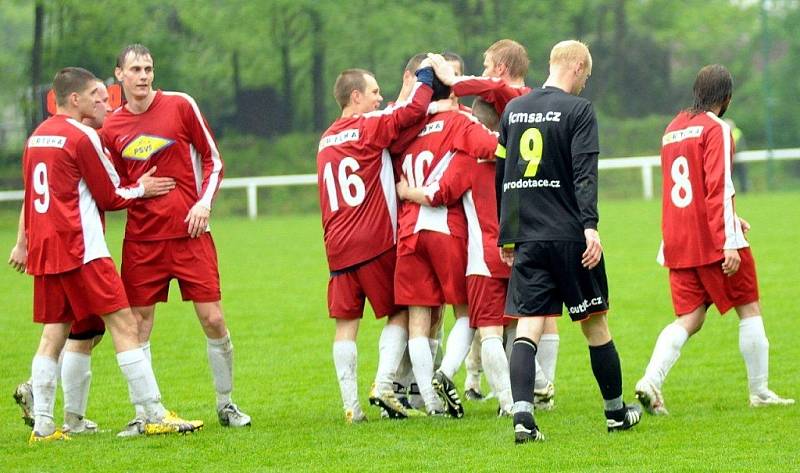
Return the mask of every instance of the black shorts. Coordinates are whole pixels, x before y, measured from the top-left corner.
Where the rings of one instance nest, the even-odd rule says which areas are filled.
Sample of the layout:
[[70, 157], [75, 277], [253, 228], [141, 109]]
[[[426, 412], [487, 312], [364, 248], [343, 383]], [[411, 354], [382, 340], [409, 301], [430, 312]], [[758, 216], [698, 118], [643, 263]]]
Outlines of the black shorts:
[[585, 242], [561, 241], [533, 241], [516, 244], [514, 264], [511, 273], [506, 300], [506, 313], [512, 316], [522, 317], [529, 316], [560, 316], [564, 305], [573, 321], [583, 320], [594, 314], [607, 312], [608, 308], [608, 287], [603, 257], [596, 267], [591, 270], [584, 268], [581, 263], [582, 255], [586, 248]]

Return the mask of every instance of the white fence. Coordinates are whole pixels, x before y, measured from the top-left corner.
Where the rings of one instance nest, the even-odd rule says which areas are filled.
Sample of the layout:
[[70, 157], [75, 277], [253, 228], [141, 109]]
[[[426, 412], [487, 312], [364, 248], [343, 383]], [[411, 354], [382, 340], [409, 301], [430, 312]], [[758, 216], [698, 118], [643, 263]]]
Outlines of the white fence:
[[[314, 174], [307, 174], [303, 175], [263, 176], [258, 177], [224, 178], [221, 187], [225, 189], [246, 189], [248, 216], [253, 220], [257, 215], [257, 191], [259, 187], [291, 186], [296, 185], [316, 185], [318, 177]], [[660, 166], [660, 156], [644, 156], [639, 157], [604, 158], [599, 161], [599, 169], [626, 169], [641, 168], [643, 197], [647, 199], [653, 199], [653, 169]], [[736, 154], [737, 162], [748, 162], [765, 161], [769, 159], [781, 160], [800, 159], [800, 148], [790, 148], [786, 149], [744, 151]], [[0, 191], [0, 201], [18, 201], [23, 199], [23, 191]]]

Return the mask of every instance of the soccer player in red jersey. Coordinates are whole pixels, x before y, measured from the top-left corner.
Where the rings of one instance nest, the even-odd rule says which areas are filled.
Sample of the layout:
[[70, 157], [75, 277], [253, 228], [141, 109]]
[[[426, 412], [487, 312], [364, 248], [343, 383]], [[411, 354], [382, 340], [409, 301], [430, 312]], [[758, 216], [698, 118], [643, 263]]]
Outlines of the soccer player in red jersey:
[[[91, 355], [94, 348], [100, 342], [105, 331], [105, 326], [101, 317], [93, 315], [74, 322], [70, 328], [70, 332], [60, 359], [60, 368], [62, 387], [64, 394], [64, 424], [61, 431], [72, 434], [92, 433], [97, 431], [97, 424], [85, 417], [92, 374], [91, 369]], [[95, 129], [100, 129], [106, 116], [113, 108], [109, 101], [109, 94], [104, 82], [97, 80], [97, 93], [100, 101], [96, 104], [93, 116], [85, 118], [80, 122]], [[32, 384], [29, 380], [18, 385], [14, 394], [14, 398], [22, 409], [24, 422], [32, 427], [34, 419], [32, 415], [33, 401]], [[16, 271], [24, 272], [27, 261], [27, 252], [24, 232], [22, 232], [10, 254], [9, 263]], [[25, 218], [21, 217], [21, 223]]]
[[[128, 102], [106, 119], [102, 132], [120, 174], [133, 182], [148, 168], [157, 164], [159, 174], [173, 177], [177, 184], [175, 191], [163, 197], [137, 203], [129, 207], [122, 256], [121, 274], [133, 310], [139, 319], [139, 339], [148, 354], [156, 302], [167, 302], [170, 279], [178, 279], [183, 299], [192, 301], [199, 321], [207, 339], [207, 352], [216, 391], [216, 409], [221, 426], [242, 427], [250, 425], [251, 419], [232, 402], [233, 378], [233, 346], [222, 310], [217, 255], [209, 224], [212, 203], [223, 176], [223, 163], [211, 130], [194, 99], [187, 94], [153, 89], [154, 67], [151, 52], [139, 43], [124, 48], [118, 57], [115, 75], [121, 83]], [[141, 419], [138, 414], [125, 432], [136, 434]]]
[[404, 133], [413, 132], [425, 115], [432, 96], [433, 70], [426, 63], [416, 72], [417, 80], [409, 95], [409, 99], [383, 110], [377, 110], [382, 100], [379, 86], [372, 74], [362, 69], [348, 69], [339, 74], [334, 87], [334, 95], [343, 113], [321, 136], [317, 158], [320, 204], [325, 247], [330, 273], [328, 288], [328, 315], [336, 321], [333, 355], [347, 423], [361, 422], [366, 419], [358, 401], [356, 336], [367, 298], [377, 318], [388, 317], [379, 342], [380, 358], [374, 386], [370, 393], [370, 402], [384, 409], [391, 418], [406, 418], [407, 412], [394, 395], [392, 384], [406, 345], [407, 335], [407, 311], [395, 304], [393, 281], [396, 256], [397, 204], [389, 146]]
[[438, 74], [442, 73], [442, 82], [451, 86], [456, 96], [476, 95], [492, 104], [499, 115], [501, 115], [509, 101], [527, 93], [532, 90], [523, 83], [528, 70], [529, 62], [526, 49], [519, 43], [510, 39], [502, 39], [493, 44], [484, 52], [484, 71], [482, 77], [449, 75], [438, 69], [438, 65], [434, 62]]
[[[444, 400], [451, 417], [462, 417], [463, 407], [451, 379], [468, 353], [474, 334], [468, 322], [465, 270], [466, 266], [466, 221], [461, 203], [439, 208], [423, 207], [414, 202], [404, 202], [401, 206], [398, 236], [398, 258], [395, 276], [395, 301], [402, 305], [409, 305], [409, 352], [415, 377], [428, 412], [440, 412], [443, 407], [437, 398], [436, 393]], [[398, 165], [400, 172], [412, 187], [436, 183], [451, 161], [456, 148], [467, 149], [470, 155], [489, 157], [496, 139], [492, 133], [469, 115], [460, 111], [448, 111], [427, 117], [415, 140], [399, 154]], [[443, 303], [454, 304], [457, 320], [448, 338], [447, 348], [439, 370], [434, 375], [430, 344], [431, 308], [440, 307]], [[488, 149], [483, 154], [476, 149]]]
[[661, 160], [663, 176], [662, 205], [663, 264], [669, 268], [669, 279], [674, 309], [678, 319], [663, 329], [658, 338], [644, 376], [636, 385], [636, 395], [647, 411], [653, 414], [667, 414], [661, 390], [667, 374], [679, 357], [681, 349], [688, 339], [702, 328], [708, 307], [713, 303], [722, 315], [733, 307], [739, 317], [739, 345], [748, 375], [750, 405], [754, 407], [793, 404], [795, 400], [782, 398], [768, 388], [768, 371], [769, 345], [762, 320], [754, 261], [745, 234], [751, 227], [735, 213], [732, 167], [735, 150], [730, 126], [721, 119], [730, 104], [732, 93], [732, 76], [723, 65], [709, 65], [699, 70], [693, 87], [694, 103], [691, 108], [680, 112], [667, 127], [662, 138]]
[[[499, 401], [501, 414], [510, 415], [512, 402], [508, 362], [503, 343], [503, 331], [507, 321], [504, 317], [505, 299], [510, 271], [508, 266], [501, 260], [497, 248], [498, 232], [497, 209], [495, 186], [495, 164], [493, 160], [477, 159], [458, 149], [450, 164], [439, 181], [429, 186], [409, 188], [405, 178], [397, 185], [399, 198], [430, 206], [447, 206], [462, 202], [467, 220], [467, 263], [466, 270], [468, 305], [470, 328], [478, 330], [481, 338], [479, 351], [489, 383]], [[478, 98], [473, 105], [472, 112], [489, 128], [495, 130], [499, 121], [499, 117], [491, 104]], [[496, 141], [487, 141], [483, 153], [492, 153], [496, 147]]]
[[118, 363], [127, 380], [131, 401], [144, 406], [143, 433], [187, 432], [202, 428], [202, 421], [185, 421], [166, 411], [160, 400], [160, 394], [150, 362], [139, 345], [136, 331], [137, 323], [129, 307], [124, 288], [111, 259], [104, 237], [100, 211], [125, 208], [141, 198], [167, 194], [175, 184], [169, 179], [151, 180], [146, 172], [136, 186], [123, 188], [95, 130], [79, 122], [92, 116], [99, 101], [97, 80], [90, 72], [79, 68], [64, 68], [55, 75], [53, 86], [56, 94], [57, 114], [43, 122], [28, 139], [23, 157], [23, 179], [25, 190], [23, 209], [24, 235], [17, 238], [26, 240], [26, 271], [34, 276], [34, 321], [44, 325], [40, 344], [32, 363], [32, 380], [34, 424], [29, 443], [69, 438], [54, 426], [53, 417], [57, 372], [57, 359], [63, 348], [72, 322], [81, 320], [92, 314], [101, 314], [112, 335]]

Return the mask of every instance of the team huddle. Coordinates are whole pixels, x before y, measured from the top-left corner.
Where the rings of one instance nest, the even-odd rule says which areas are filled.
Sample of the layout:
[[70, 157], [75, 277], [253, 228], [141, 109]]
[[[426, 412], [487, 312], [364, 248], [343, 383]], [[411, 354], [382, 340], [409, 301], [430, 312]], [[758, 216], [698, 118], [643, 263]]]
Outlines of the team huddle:
[[[661, 388], [687, 339], [701, 328], [709, 305], [738, 313], [740, 349], [746, 365], [751, 407], [794, 404], [768, 389], [768, 344], [761, 316], [754, 262], [745, 235], [750, 226], [735, 214], [731, 169], [734, 150], [730, 127], [721, 119], [732, 97], [732, 78], [722, 65], [702, 67], [694, 84], [694, 106], [678, 114], [662, 137], [663, 203], [661, 263], [667, 267], [676, 319], [659, 334], [649, 365], [633, 390], [641, 406], [624, 402], [620, 358], [608, 327], [609, 295], [602, 244], [598, 230], [598, 125], [591, 102], [580, 96], [593, 69], [588, 46], [573, 40], [556, 43], [549, 55], [549, 76], [540, 89], [524, 86], [529, 60], [524, 46], [505, 38], [485, 50], [483, 77], [465, 76], [462, 58], [453, 53], [414, 55], [406, 66], [398, 99], [384, 110], [376, 77], [364, 69], [347, 69], [338, 76], [333, 92], [342, 114], [322, 135], [316, 157], [325, 251], [330, 272], [327, 295], [329, 316], [335, 320], [333, 356], [346, 422], [355, 423], [368, 419], [359, 402], [356, 338], [367, 300], [385, 324], [379, 339], [379, 363], [368, 397], [382, 417], [465, 416], [464, 403], [452, 379], [466, 361], [465, 398], [482, 400], [481, 371], [498, 403], [497, 414], [511, 418], [516, 443], [545, 440], [533, 412], [555, 408], [555, 375], [559, 338], [556, 320], [565, 310], [585, 335], [609, 433], [629, 429], [641, 421], [642, 408], [654, 416], [668, 414]], [[252, 419], [233, 402], [233, 347], [222, 310], [217, 255], [209, 226], [210, 212], [223, 175], [223, 162], [210, 128], [192, 96], [153, 89], [153, 56], [137, 43], [122, 49], [114, 71], [128, 101], [111, 107], [106, 86], [87, 70], [68, 66], [57, 73], [53, 83], [57, 109], [27, 140], [22, 162], [25, 197], [9, 265], [34, 276], [33, 319], [44, 326], [28, 380], [13, 394], [31, 431], [29, 443], [69, 439], [73, 435], [98, 431], [98, 424], [85, 417], [91, 377], [91, 353], [108, 327], [134, 410], [134, 418], [117, 434], [122, 437], [196, 432], [204, 421], [183, 419], [163, 405], [149, 350], [157, 303], [167, 301], [170, 280], [177, 278], [183, 300], [191, 301], [205, 335], [219, 422], [226, 427], [249, 427]], [[121, 270], [118, 274], [105, 241], [103, 213], [127, 209]], [[64, 392], [64, 423], [57, 428], [53, 413], [59, 378]], [[444, 343], [442, 329], [448, 304], [456, 319]], [[458, 101], [463, 96], [477, 96], [469, 108]]]
[[[328, 310], [336, 325], [333, 356], [347, 423], [367, 420], [358, 398], [356, 334], [368, 299], [377, 318], [387, 319], [379, 340], [379, 363], [368, 399], [386, 417], [398, 419], [419, 415], [462, 417], [465, 409], [452, 378], [467, 358], [467, 398], [481, 398], [477, 368], [480, 364], [498, 404], [498, 415], [511, 417], [517, 444], [545, 439], [534, 419], [534, 409], [553, 409], [558, 336], [555, 320], [565, 310], [580, 326], [589, 346], [591, 367], [601, 393], [608, 432], [626, 430], [640, 422], [642, 407], [624, 403], [620, 359], [607, 324], [609, 297], [597, 211], [598, 128], [592, 104], [580, 96], [593, 67], [589, 48], [577, 41], [561, 41], [551, 50], [549, 76], [540, 89], [523, 85], [529, 61], [524, 47], [512, 40], [500, 40], [485, 51], [483, 77], [463, 77], [463, 61], [454, 53], [416, 55], [408, 62], [398, 100], [380, 111], [380, 87], [371, 72], [351, 68], [340, 73], [333, 90], [343, 114], [322, 135], [316, 160], [325, 247], [329, 266]], [[731, 170], [734, 149], [729, 126], [721, 119], [731, 99], [732, 79], [726, 68], [715, 64], [699, 71], [694, 87], [695, 105], [677, 116], [663, 136], [663, 264], [668, 267], [676, 321], [662, 330], [644, 376], [635, 385], [635, 396], [648, 413], [666, 415], [661, 385], [689, 336], [699, 331], [711, 303], [723, 313], [734, 307], [740, 318], [740, 348], [748, 373], [751, 406], [794, 404], [768, 389], [768, 344], [761, 319], [755, 269], [744, 234], [750, 226], [734, 212]], [[456, 319], [448, 336], [441, 361], [437, 363], [445, 305], [451, 305]], [[478, 96], [470, 108], [458, 103], [458, 96]]]

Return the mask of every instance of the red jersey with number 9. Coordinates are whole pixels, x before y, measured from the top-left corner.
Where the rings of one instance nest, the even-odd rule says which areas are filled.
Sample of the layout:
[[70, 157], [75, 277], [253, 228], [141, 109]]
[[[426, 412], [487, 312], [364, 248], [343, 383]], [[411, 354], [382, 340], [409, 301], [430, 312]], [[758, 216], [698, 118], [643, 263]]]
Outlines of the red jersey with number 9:
[[387, 149], [393, 141], [424, 117], [432, 94], [432, 88], [417, 82], [408, 102], [400, 103], [381, 111], [341, 118], [335, 121], [323, 134], [319, 145], [317, 159], [318, 185], [325, 247], [330, 270], [337, 271], [374, 258], [394, 246], [396, 239], [397, 217], [397, 202], [391, 158]]
[[683, 111], [676, 116], [666, 129], [662, 139], [661, 157], [662, 173], [662, 230], [664, 246], [664, 264], [670, 268], [684, 268], [701, 266], [723, 260], [723, 249], [738, 249], [750, 246], [745, 239], [734, 205], [734, 190], [731, 175], [733, 161], [734, 145], [729, 125], [711, 112], [695, 114]]

